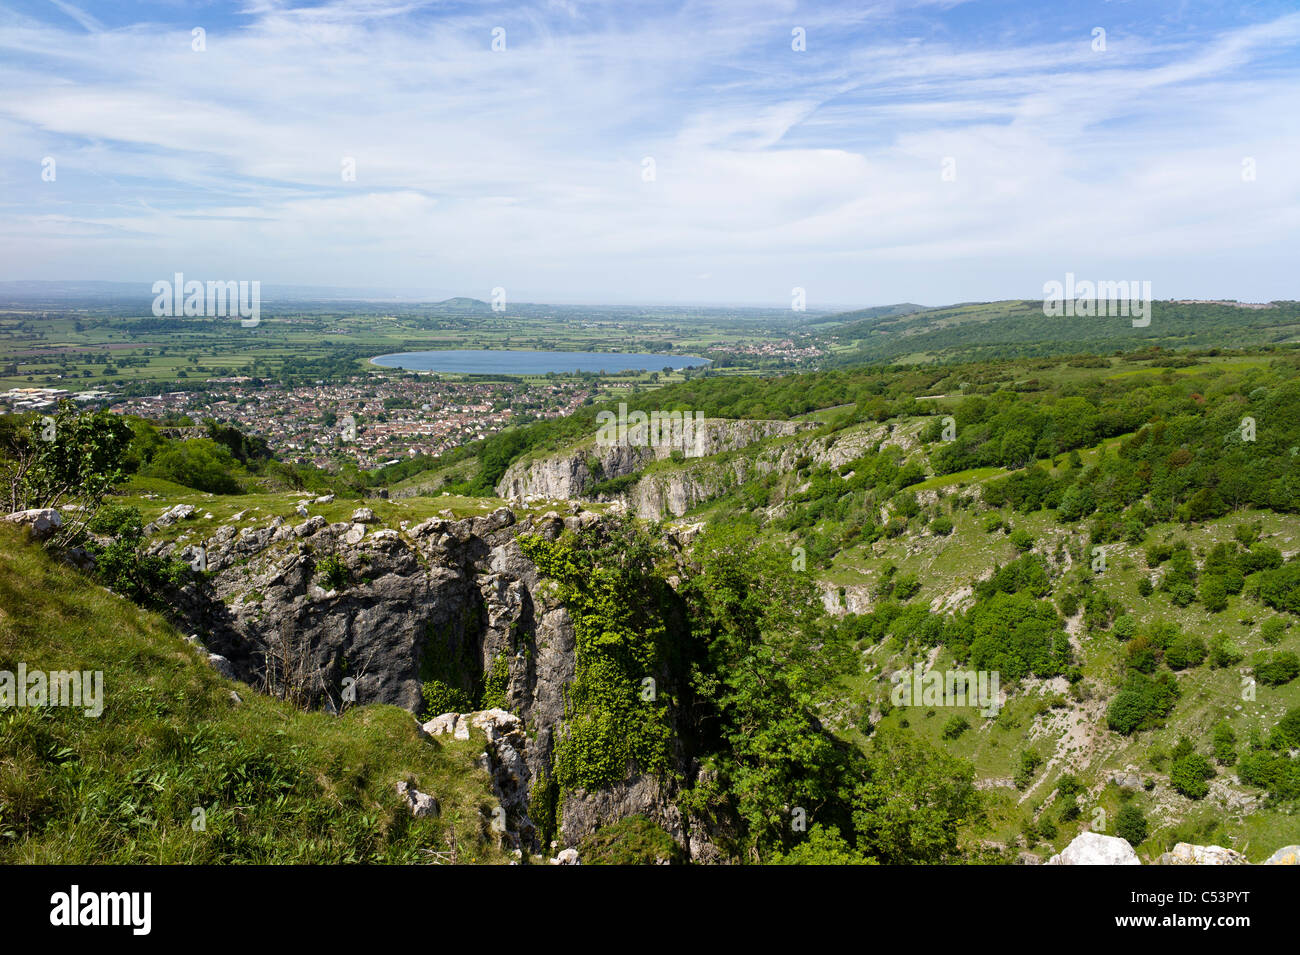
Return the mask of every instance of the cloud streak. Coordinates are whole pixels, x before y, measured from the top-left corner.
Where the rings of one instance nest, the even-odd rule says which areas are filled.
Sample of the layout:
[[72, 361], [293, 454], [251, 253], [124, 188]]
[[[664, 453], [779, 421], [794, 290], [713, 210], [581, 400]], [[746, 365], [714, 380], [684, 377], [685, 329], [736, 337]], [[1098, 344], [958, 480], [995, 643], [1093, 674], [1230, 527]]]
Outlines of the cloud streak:
[[[1104, 53], [1091, 49], [1092, 20], [1023, 28], [1015, 10], [1003, 21], [980, 22], [978, 9], [949, 3], [821, 5], [684, 3], [668, 7], [615, 4], [252, 3], [224, 21], [180, 23], [161, 5], [152, 21], [122, 24], [58, 1], [47, 19], [0, 9], [0, 87], [0, 278], [83, 278], [148, 282], [177, 270], [262, 279], [268, 283], [456, 288], [477, 296], [504, 285], [514, 300], [787, 302], [792, 285], [807, 287], [810, 306], [909, 300], [935, 302], [1038, 294], [1045, 278], [1068, 272], [1152, 279], [1157, 297], [1298, 297], [1282, 250], [1295, 247], [1300, 220], [1298, 83], [1300, 15], [1283, 13], [1253, 22], [1110, 23]], [[191, 27], [205, 26], [206, 51], [191, 50]], [[42, 158], [57, 160], [57, 180], [41, 181]], [[793, 28], [805, 28], [807, 52], [791, 50]], [[493, 53], [493, 29], [503, 28], [506, 50]], [[1256, 179], [1242, 180], [1243, 159], [1253, 159]], [[345, 159], [355, 163], [355, 182], [342, 178]]]

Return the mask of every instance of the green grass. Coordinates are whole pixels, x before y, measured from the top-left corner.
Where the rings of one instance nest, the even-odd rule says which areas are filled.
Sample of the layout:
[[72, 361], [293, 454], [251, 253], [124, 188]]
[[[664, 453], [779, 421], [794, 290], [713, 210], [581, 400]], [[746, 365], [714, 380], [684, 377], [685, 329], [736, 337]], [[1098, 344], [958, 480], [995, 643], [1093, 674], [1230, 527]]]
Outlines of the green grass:
[[[424, 739], [410, 712], [378, 704], [346, 711], [341, 717], [302, 710], [220, 677], [163, 619], [129, 604], [7, 531], [0, 538], [0, 669], [103, 671], [103, 712], [97, 719], [69, 707], [0, 709], [0, 863], [420, 863], [455, 842], [460, 862], [502, 862], [505, 858], [488, 831], [493, 800], [486, 773], [475, 764], [483, 742]], [[396, 791], [398, 781], [409, 781], [441, 802], [440, 817], [413, 820]], [[206, 812], [206, 827], [197, 832], [195, 809]]]

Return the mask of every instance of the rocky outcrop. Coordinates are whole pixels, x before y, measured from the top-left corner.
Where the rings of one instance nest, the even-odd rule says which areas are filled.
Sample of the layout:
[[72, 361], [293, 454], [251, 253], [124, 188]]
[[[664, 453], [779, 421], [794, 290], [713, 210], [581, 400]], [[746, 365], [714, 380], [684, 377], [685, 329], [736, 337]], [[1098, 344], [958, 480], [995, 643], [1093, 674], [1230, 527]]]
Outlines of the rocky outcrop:
[[1045, 864], [1050, 865], [1141, 865], [1140, 860], [1130, 844], [1124, 839], [1085, 831], [1075, 838], [1060, 854], [1052, 856]]
[[[436, 678], [474, 700], [491, 672], [505, 669], [504, 709], [440, 714], [421, 727], [431, 736], [486, 739], [482, 760], [502, 810], [498, 818], [503, 844], [526, 851], [538, 848], [529, 805], [534, 782], [550, 775], [555, 737], [564, 721], [566, 693], [576, 668], [573, 621], [517, 543], [523, 532], [553, 539], [565, 530], [597, 526], [601, 519], [591, 512], [531, 519], [521, 524], [508, 508], [461, 520], [433, 518], [401, 532], [355, 521], [330, 524], [320, 515], [298, 523], [275, 520], [265, 526], [222, 527], [202, 541], [153, 541], [148, 551], [192, 562], [201, 551], [208, 572], [173, 595], [173, 610], [222, 672], [272, 693], [333, 712], [356, 704], [390, 703], [418, 713], [423, 707], [421, 685]], [[663, 781], [635, 773], [606, 791], [569, 793], [561, 806], [559, 840], [569, 847], [594, 830], [636, 812], [651, 817], [699, 859], [713, 851], [706, 833], [692, 831], [675, 806], [671, 778], [693, 779], [694, 771], [684, 750]], [[678, 736], [692, 732], [683, 722]]]
[[1248, 861], [1242, 853], [1219, 846], [1202, 846], [1179, 842], [1171, 850], [1162, 854], [1155, 863], [1159, 865], [1248, 865]]
[[[909, 450], [917, 444], [914, 432], [882, 425], [857, 428], [818, 437], [762, 443], [770, 438], [787, 437], [817, 427], [814, 421], [733, 421], [706, 419], [706, 431], [713, 437], [703, 445], [705, 456], [681, 459], [671, 466], [648, 468], [651, 463], [672, 456], [671, 448], [616, 447], [575, 450], [539, 461], [520, 461], [510, 467], [496, 489], [500, 496], [518, 499], [569, 499], [589, 495], [597, 482], [607, 478], [641, 475], [631, 486], [615, 494], [604, 495], [599, 499], [625, 502], [629, 512], [647, 521], [682, 515], [698, 505], [718, 497], [745, 481], [772, 473], [787, 474], [807, 463], [838, 469], [876, 446], [894, 444]], [[716, 456], [725, 451], [747, 449], [744, 454]]]
[[1261, 864], [1266, 865], [1300, 865], [1300, 845], [1291, 845], [1278, 850]]
[[[539, 460], [521, 460], [511, 465], [497, 484], [496, 495], [507, 499], [526, 500], [530, 498], [571, 499], [583, 496], [599, 481], [632, 475], [654, 462], [672, 457], [675, 448], [666, 444], [652, 447], [631, 443], [622, 445], [602, 446], [593, 441], [589, 444]], [[790, 435], [813, 425], [807, 422], [759, 420], [703, 419], [697, 428], [698, 440], [692, 450], [692, 458], [706, 457], [743, 448], [775, 436]]]
[[48, 508], [17, 511], [8, 514], [3, 517], [4, 522], [15, 524], [27, 528], [31, 539], [38, 542], [47, 540], [55, 534], [62, 526], [63, 522], [61, 514], [57, 510]]
[[[1140, 865], [1141, 861], [1127, 840], [1085, 831], [1075, 838], [1061, 853], [1050, 858], [1046, 865]], [[1247, 858], [1240, 852], [1219, 846], [1204, 846], [1178, 842], [1172, 849], [1161, 854], [1153, 864], [1160, 865], [1249, 865]], [[1300, 865], [1300, 846], [1289, 846], [1277, 851], [1262, 865]]]
[[440, 810], [439, 804], [433, 796], [420, 792], [411, 783], [403, 781], [397, 784], [397, 792], [405, 801], [413, 817], [420, 818], [439, 815]]

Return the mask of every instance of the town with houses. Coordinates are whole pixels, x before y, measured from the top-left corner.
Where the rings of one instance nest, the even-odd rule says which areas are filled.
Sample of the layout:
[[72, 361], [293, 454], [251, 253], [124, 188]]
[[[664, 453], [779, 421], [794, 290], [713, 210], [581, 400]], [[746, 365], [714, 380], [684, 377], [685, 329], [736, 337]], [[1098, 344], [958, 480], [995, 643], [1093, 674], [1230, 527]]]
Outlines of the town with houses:
[[418, 375], [385, 376], [372, 375], [291, 387], [248, 377], [209, 378], [205, 390], [186, 390], [147, 396], [125, 397], [103, 389], [79, 392], [49, 387], [13, 389], [0, 393], [0, 411], [21, 412], [54, 410], [63, 399], [161, 423], [195, 423], [211, 418], [266, 440], [273, 451], [285, 459], [326, 469], [348, 459], [362, 469], [374, 469], [417, 455], [433, 456], [499, 431], [520, 417], [543, 418], [565, 416], [592, 399], [593, 386], [566, 383], [484, 382], [451, 382]]

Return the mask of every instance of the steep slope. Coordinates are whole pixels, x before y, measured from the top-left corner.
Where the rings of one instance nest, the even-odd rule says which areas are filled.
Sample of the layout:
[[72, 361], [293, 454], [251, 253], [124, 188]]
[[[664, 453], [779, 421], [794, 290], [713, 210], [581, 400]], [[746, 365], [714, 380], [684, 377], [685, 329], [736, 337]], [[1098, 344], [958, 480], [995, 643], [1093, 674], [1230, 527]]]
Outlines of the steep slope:
[[[477, 764], [483, 741], [426, 738], [408, 712], [385, 704], [349, 710], [341, 716], [305, 711], [218, 675], [201, 652], [155, 614], [140, 610], [24, 541], [10, 528], [0, 532], [0, 672], [86, 671], [102, 673], [102, 715], [69, 706], [14, 706], [0, 711], [0, 859], [7, 863], [172, 863], [503, 862], [507, 857], [490, 825], [496, 801], [487, 773]], [[438, 800], [441, 813], [414, 818], [397, 784], [408, 783]]]

